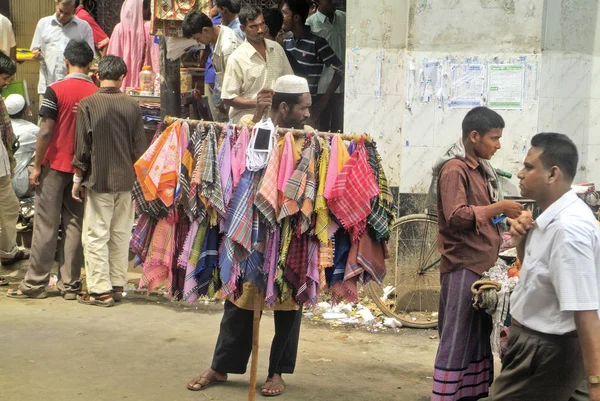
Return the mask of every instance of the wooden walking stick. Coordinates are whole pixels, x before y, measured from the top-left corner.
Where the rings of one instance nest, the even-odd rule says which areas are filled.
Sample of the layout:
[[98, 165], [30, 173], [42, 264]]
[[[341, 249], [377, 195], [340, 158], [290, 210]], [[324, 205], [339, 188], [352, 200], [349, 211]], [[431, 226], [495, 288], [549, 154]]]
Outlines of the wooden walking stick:
[[253, 313], [254, 311], [253, 325], [252, 348], [252, 354], [250, 376], [250, 386], [249, 390], [248, 401], [255, 401], [257, 378], [258, 361], [259, 343], [259, 336], [262, 305], [264, 301], [262, 294], [259, 289], [257, 290], [254, 301], [254, 306]]

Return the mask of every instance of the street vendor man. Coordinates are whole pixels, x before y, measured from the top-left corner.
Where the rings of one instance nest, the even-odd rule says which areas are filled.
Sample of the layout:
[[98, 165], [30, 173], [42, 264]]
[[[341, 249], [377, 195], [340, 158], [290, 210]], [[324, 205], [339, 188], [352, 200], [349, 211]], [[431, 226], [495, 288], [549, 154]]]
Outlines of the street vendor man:
[[489, 161], [499, 148], [505, 122], [499, 114], [485, 107], [476, 107], [468, 112], [462, 123], [462, 137], [439, 159], [434, 168], [434, 180], [437, 176], [438, 238], [438, 248], [441, 255], [440, 274], [441, 287], [438, 326], [440, 340], [435, 362], [432, 401], [457, 401], [476, 400], [486, 396], [493, 379], [493, 360], [490, 341], [492, 326], [491, 316], [473, 308], [471, 285], [495, 264], [501, 243], [500, 228], [492, 222], [500, 214], [514, 219], [520, 215], [523, 206], [514, 201], [498, 199], [499, 191], [496, 174]]
[[565, 135], [556, 133], [541, 133], [533, 137], [523, 168], [518, 174], [522, 196], [535, 200], [542, 212], [534, 222], [526, 211], [514, 221], [510, 221], [512, 237], [522, 264], [520, 278], [510, 298], [512, 324], [501, 373], [493, 384], [488, 401], [504, 400], [519, 401], [600, 401], [600, 232], [600, 228], [592, 211], [570, 188], [577, 171], [578, 151], [572, 140]]
[[[198, 391], [214, 384], [227, 382], [228, 374], [245, 374], [252, 348], [254, 306], [255, 297], [263, 295], [254, 284], [244, 283], [242, 295], [234, 302], [226, 299], [218, 337], [211, 366], [188, 383], [187, 388], [193, 391]], [[290, 75], [279, 78], [275, 83], [272, 90], [267, 88], [259, 93], [255, 102], [255, 114], [242, 117], [242, 122], [252, 126], [268, 114], [275, 126], [286, 127], [302, 127], [310, 116], [311, 96], [306, 79]], [[260, 391], [263, 396], [277, 396], [283, 393], [285, 386], [282, 375], [294, 373], [298, 348], [302, 310], [291, 297], [287, 301], [274, 303], [275, 334], [271, 346], [268, 376]]]

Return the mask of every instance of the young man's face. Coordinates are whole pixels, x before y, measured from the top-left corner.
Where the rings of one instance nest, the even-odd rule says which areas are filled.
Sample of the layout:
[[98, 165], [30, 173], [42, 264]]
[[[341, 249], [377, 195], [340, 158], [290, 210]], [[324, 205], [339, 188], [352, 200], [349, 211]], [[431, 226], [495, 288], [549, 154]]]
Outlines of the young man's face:
[[196, 40], [197, 42], [202, 44], [204, 45], [208, 45], [211, 43], [212, 35], [210, 34], [211, 28], [204, 27], [201, 32], [192, 35], [192, 38]]
[[549, 170], [545, 168], [540, 157], [543, 152], [541, 148], [531, 147], [524, 161], [524, 166], [518, 174], [517, 176], [520, 180], [520, 190], [523, 197], [535, 200], [540, 199], [544, 192], [547, 185], [550, 174]]
[[264, 19], [261, 13], [255, 20], [251, 20], [247, 21], [247, 25], [242, 26], [247, 38], [250, 43], [256, 43], [264, 41], [265, 36], [266, 26]]
[[282, 29], [284, 32], [288, 32], [292, 29], [293, 23], [293, 15], [287, 4], [288, 3], [284, 3], [281, 10], [283, 17], [283, 22]]
[[65, 4], [60, 1], [58, 1], [56, 5], [56, 16], [58, 21], [61, 25], [65, 25], [71, 21], [73, 17], [75, 12], [75, 8], [74, 3], [69, 4]]
[[303, 129], [306, 122], [310, 116], [310, 108], [312, 104], [312, 99], [309, 93], [303, 93], [300, 97], [300, 101], [291, 108], [288, 107], [288, 110], [283, 119], [286, 128], [292, 128]]
[[0, 89], [7, 87], [13, 79], [14, 77], [14, 75], [4, 74], [0, 74]]
[[501, 149], [500, 140], [501, 136], [502, 138], [503, 129], [499, 128], [494, 128], [484, 134], [483, 135], [477, 132], [475, 132], [470, 134], [470, 139], [474, 146], [475, 153], [477, 154], [477, 157], [484, 159], [489, 160], [493, 157], [497, 150]]

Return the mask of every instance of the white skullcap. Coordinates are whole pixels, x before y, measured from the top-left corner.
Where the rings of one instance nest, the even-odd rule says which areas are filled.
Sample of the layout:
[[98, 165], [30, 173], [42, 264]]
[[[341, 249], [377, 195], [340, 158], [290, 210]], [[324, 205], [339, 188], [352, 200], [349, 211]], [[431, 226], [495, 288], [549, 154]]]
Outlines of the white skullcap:
[[306, 93], [310, 93], [308, 83], [306, 79], [298, 76], [292, 75], [285, 75], [278, 78], [273, 87], [274, 92], [279, 93], [297, 94]]
[[25, 107], [26, 103], [25, 99], [22, 95], [18, 94], [11, 94], [4, 100], [9, 116], [15, 115], [22, 111]]

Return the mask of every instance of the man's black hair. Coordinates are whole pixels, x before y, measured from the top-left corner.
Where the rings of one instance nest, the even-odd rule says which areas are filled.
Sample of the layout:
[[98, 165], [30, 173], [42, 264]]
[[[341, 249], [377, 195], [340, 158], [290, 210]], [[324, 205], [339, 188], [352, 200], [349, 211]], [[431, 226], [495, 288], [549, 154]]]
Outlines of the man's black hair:
[[15, 74], [17, 69], [16, 63], [8, 56], [1, 51], [0, 52], [0, 74], [6, 74], [11, 76]]
[[110, 80], [117, 81], [122, 76], [127, 74], [127, 67], [123, 59], [117, 56], [108, 55], [103, 57], [100, 61], [98, 65], [98, 75], [101, 80]]
[[308, 17], [310, 9], [310, 3], [306, 0], [286, 0], [282, 3], [287, 5], [293, 15], [299, 15], [301, 19], [301, 23], [304, 25]]
[[239, 18], [241, 25], [246, 25], [249, 23], [248, 22], [256, 20], [262, 13], [261, 9], [257, 6], [251, 5], [245, 5], [241, 10], [239, 14]]
[[274, 37], [278, 34], [282, 27], [283, 23], [283, 15], [278, 7], [273, 7], [269, 8], [265, 8], [263, 11], [263, 16], [265, 20], [265, 23], [269, 29], [270, 35]]
[[531, 143], [532, 147], [541, 149], [540, 159], [545, 169], [549, 169], [556, 165], [572, 182], [576, 174], [578, 162], [578, 154], [577, 147], [569, 137], [563, 134], [555, 133], [539, 133], [532, 138]]
[[184, 37], [189, 39], [195, 34], [202, 32], [203, 28], [208, 27], [213, 27], [213, 23], [209, 17], [203, 13], [199, 11], [195, 11], [186, 15], [184, 19], [182, 29]]
[[463, 139], [466, 139], [472, 131], [477, 131], [482, 137], [491, 130], [494, 129], [502, 129], [505, 127], [505, 123], [502, 117], [496, 112], [486, 107], [476, 107], [469, 111], [463, 120], [462, 125], [462, 129]]
[[296, 105], [300, 103], [301, 98], [302, 94], [290, 93], [279, 93], [275, 92], [273, 96], [272, 101], [272, 109], [276, 110], [279, 108], [280, 104], [285, 102], [291, 109]]
[[85, 41], [70, 40], [65, 49], [64, 53], [64, 57], [68, 60], [71, 65], [83, 68], [88, 66], [94, 59], [94, 52]]
[[216, 2], [216, 6], [218, 7], [227, 8], [231, 13], [235, 14], [239, 14], [242, 7], [242, 5], [241, 0], [217, 0]]

